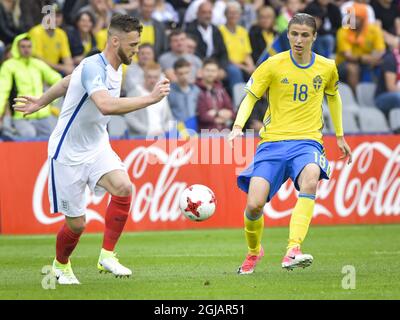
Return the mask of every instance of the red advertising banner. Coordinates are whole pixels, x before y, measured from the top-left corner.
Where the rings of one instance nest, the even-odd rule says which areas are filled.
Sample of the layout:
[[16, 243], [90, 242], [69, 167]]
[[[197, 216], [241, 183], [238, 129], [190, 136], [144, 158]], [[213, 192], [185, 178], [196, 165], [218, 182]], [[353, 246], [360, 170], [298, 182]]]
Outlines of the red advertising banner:
[[[232, 151], [223, 138], [200, 138], [187, 141], [169, 140], [146, 141], [142, 140], [124, 140], [112, 141], [113, 148], [125, 164], [133, 184], [133, 203], [130, 216], [125, 231], [148, 230], [173, 230], [197, 228], [227, 228], [242, 227], [243, 211], [246, 201], [246, 194], [239, 190], [236, 184], [236, 177], [252, 160], [258, 141], [250, 138], [240, 139]], [[346, 138], [353, 151], [353, 162], [350, 166], [341, 160], [335, 137], [325, 137], [324, 143], [332, 171], [331, 179], [322, 181], [319, 185], [313, 223], [321, 225], [352, 224], [400, 223], [400, 135], [371, 135], [369, 136], [350, 136]], [[64, 218], [59, 214], [50, 214], [47, 192], [48, 167], [46, 142], [9, 142], [0, 144], [0, 234], [31, 234], [54, 233], [58, 231]], [[202, 222], [193, 222], [185, 218], [179, 210], [179, 194], [190, 184], [205, 184], [214, 191], [217, 201], [217, 211], [209, 220]], [[291, 211], [297, 199], [297, 193], [292, 182], [288, 181], [282, 187], [271, 202], [267, 204], [264, 209], [266, 226], [286, 226], [289, 222]], [[87, 189], [87, 232], [103, 232], [104, 214], [110, 196], [97, 197]]]

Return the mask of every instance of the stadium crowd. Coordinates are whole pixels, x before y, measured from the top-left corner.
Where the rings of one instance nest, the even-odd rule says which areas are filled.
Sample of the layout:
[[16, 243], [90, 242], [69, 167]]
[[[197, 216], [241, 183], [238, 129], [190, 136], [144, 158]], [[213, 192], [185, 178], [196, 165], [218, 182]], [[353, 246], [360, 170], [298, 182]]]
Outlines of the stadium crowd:
[[[161, 77], [168, 77], [172, 81], [170, 97], [150, 107], [124, 116], [113, 116], [108, 127], [112, 137], [153, 136], [177, 133], [182, 136], [205, 129], [229, 129], [244, 93], [243, 88], [256, 66], [272, 55], [289, 49], [286, 31], [290, 18], [297, 12], [306, 12], [315, 17], [318, 25], [318, 36], [313, 49], [316, 53], [336, 60], [341, 82], [339, 88], [343, 100], [344, 128], [348, 133], [369, 132], [400, 132], [400, 0], [361, 0], [353, 1], [331, 0], [212, 0], [10, 0], [0, 0], [0, 136], [3, 140], [47, 138], [55, 125], [61, 102], [26, 117], [12, 110], [13, 98], [18, 95], [39, 96], [47, 88], [68, 74], [86, 57], [103, 51], [107, 40], [106, 29], [114, 13], [126, 13], [139, 18], [144, 25], [138, 54], [130, 66], [124, 66], [122, 96], [139, 96], [150, 92]], [[262, 127], [267, 101], [263, 97], [256, 106], [245, 127], [258, 130]], [[333, 133], [328, 114], [324, 111], [326, 119], [325, 133]], [[54, 12], [54, 22], [47, 8]]]

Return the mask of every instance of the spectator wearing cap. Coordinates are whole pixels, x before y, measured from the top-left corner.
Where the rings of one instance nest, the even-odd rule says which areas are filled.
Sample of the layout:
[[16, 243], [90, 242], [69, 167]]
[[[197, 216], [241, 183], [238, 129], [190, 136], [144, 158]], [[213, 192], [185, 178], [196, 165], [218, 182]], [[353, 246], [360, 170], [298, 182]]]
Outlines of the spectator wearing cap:
[[350, 28], [346, 27], [342, 27], [338, 30], [337, 37], [337, 49], [336, 62], [338, 66], [339, 76], [341, 81], [347, 82], [355, 93], [356, 87], [360, 80], [365, 81], [370, 81], [374, 79], [376, 68], [380, 63], [382, 57], [385, 52], [385, 45], [383, 35], [380, 27], [375, 24], [369, 24], [367, 8], [364, 4], [354, 3], [355, 21], [355, 25]]

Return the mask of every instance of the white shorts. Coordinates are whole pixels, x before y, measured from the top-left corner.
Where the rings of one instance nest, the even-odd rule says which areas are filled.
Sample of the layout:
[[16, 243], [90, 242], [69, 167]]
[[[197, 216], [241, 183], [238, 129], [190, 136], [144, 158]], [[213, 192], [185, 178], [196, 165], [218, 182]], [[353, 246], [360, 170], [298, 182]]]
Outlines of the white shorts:
[[65, 165], [60, 163], [56, 160], [49, 158], [49, 170], [48, 189], [51, 213], [62, 213], [69, 217], [79, 217], [85, 215], [86, 211], [86, 199], [85, 195], [86, 187], [89, 186], [90, 190], [98, 196], [103, 195], [107, 190], [97, 185], [102, 176], [109, 172], [116, 170], [127, 170], [121, 160], [115, 152], [109, 149], [102, 152], [93, 162], [76, 165]]

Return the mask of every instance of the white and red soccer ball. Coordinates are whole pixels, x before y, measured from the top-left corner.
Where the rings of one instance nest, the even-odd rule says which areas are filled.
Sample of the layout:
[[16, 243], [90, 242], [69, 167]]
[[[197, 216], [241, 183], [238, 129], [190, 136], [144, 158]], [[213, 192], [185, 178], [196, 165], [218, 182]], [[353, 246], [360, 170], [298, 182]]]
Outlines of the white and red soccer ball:
[[206, 186], [198, 184], [194, 184], [186, 188], [182, 193], [180, 197], [180, 202], [179, 202], [181, 211], [187, 218], [193, 221], [203, 221], [209, 218], [214, 214], [216, 207], [216, 199], [214, 194], [212, 190]]

